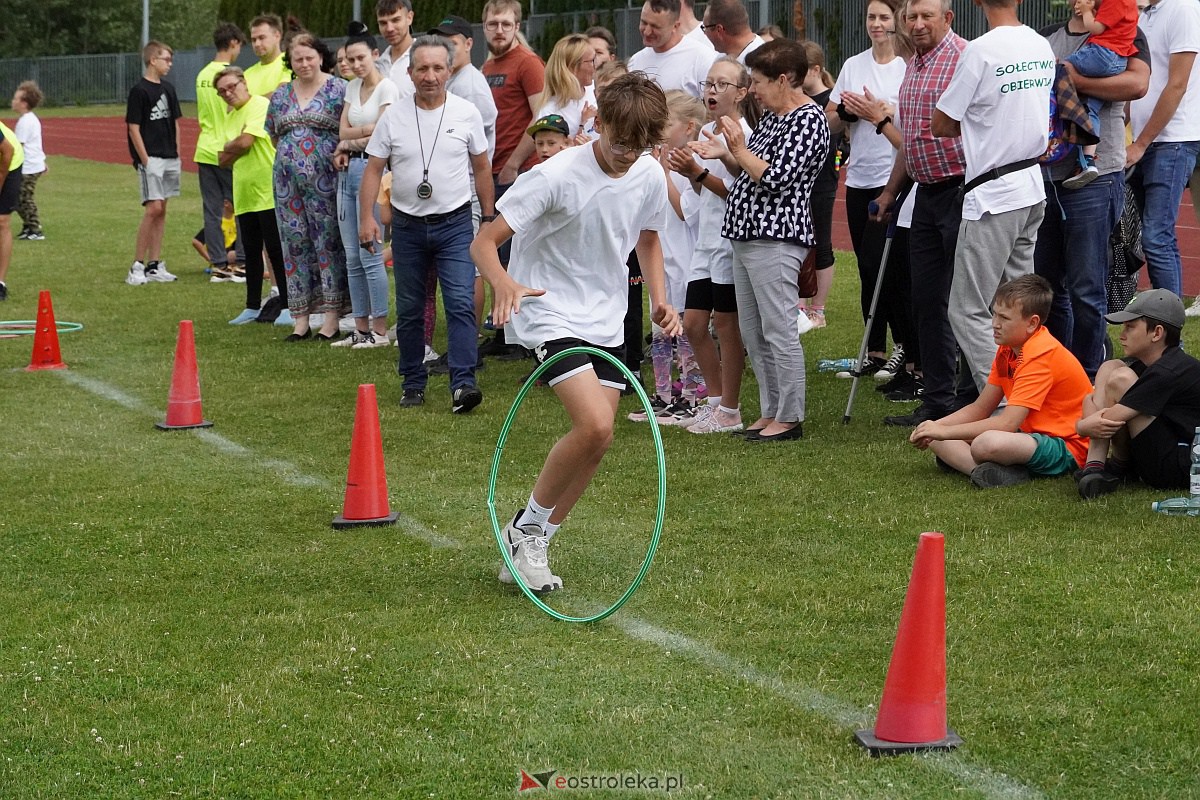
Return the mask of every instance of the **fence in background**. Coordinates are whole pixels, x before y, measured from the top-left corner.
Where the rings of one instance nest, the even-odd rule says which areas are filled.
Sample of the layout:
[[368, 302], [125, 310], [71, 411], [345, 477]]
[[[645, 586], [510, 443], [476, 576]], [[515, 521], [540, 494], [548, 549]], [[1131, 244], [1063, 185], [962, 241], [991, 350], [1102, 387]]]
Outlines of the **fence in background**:
[[[130, 88], [144, 71], [138, 53], [33, 58], [0, 59], [0, 93], [11, 93], [22, 79], [36, 79], [52, 105], [80, 105], [104, 103], [124, 103]], [[870, 47], [864, 27], [866, 0], [804, 0], [806, 35], [824, 47], [830, 71], [835, 74], [845, 58]], [[599, 24], [612, 29], [617, 39], [619, 54], [626, 57], [642, 47], [638, 27], [641, 5], [632, 8], [587, 10], [569, 13], [529, 15], [525, 27], [526, 36], [537, 51], [547, 54], [555, 41], [564, 34]], [[176, 87], [181, 102], [195, 101], [195, 75], [212, 59], [212, 48], [200, 48], [189, 51], [176, 51], [170, 80]], [[770, 24], [779, 25], [788, 36], [794, 36], [793, 0], [748, 0], [747, 7], [753, 29]], [[1023, 21], [1037, 29], [1065, 16], [1064, 0], [1027, 0], [1018, 7]], [[975, 38], [987, 30], [983, 12], [971, 2], [956, 0], [954, 30], [967, 39]], [[481, 27], [477, 24], [473, 57], [478, 65], [486, 57], [486, 47]], [[237, 65], [247, 67], [255, 62], [252, 51], [246, 46]], [[341, 44], [342, 38], [328, 38], [330, 45]]]

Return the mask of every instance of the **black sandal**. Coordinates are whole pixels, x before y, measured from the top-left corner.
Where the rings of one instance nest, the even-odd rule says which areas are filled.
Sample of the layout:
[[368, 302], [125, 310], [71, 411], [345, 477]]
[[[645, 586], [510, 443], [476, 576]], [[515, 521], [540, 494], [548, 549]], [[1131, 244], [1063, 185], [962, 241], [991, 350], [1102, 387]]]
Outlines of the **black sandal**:
[[311, 338], [313, 334], [310, 328], [309, 330], [302, 334], [296, 333], [294, 332], [285, 337], [284, 342], [295, 342], [307, 340]]

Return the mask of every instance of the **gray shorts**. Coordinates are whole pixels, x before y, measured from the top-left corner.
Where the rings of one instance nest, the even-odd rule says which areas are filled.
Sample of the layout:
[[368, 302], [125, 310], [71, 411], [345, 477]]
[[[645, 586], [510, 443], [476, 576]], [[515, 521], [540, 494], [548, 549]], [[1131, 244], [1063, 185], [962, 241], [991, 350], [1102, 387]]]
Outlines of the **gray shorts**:
[[181, 162], [179, 158], [167, 159], [150, 156], [148, 165], [138, 165], [137, 169], [140, 180], [141, 196], [143, 205], [151, 201], [165, 200], [180, 195], [180, 184]]

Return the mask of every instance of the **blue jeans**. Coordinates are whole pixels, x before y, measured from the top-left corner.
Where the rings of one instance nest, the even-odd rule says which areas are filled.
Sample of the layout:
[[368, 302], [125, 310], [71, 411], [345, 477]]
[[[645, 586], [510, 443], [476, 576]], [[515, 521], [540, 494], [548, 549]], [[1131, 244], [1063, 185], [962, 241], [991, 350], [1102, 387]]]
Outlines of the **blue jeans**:
[[436, 268], [441, 289], [449, 340], [448, 361], [451, 390], [475, 385], [475, 369], [478, 358], [474, 304], [475, 268], [468, 252], [473, 238], [471, 213], [469, 204], [440, 220], [429, 222], [394, 211], [392, 240], [397, 303], [397, 340], [399, 347], [399, 371], [404, 389], [424, 390], [427, 382], [427, 371], [423, 361], [425, 351], [424, 326], [424, 310], [426, 298], [426, 277], [430, 263]]
[[376, 252], [372, 254], [360, 246], [358, 230], [359, 210], [359, 190], [362, 176], [367, 163], [366, 159], [351, 158], [347, 169], [339, 173], [337, 202], [338, 208], [338, 222], [346, 257], [348, 281], [353, 317], [358, 318], [372, 317], [386, 319], [389, 310], [388, 279], [383, 260], [382, 247], [376, 245]]
[[1034, 272], [1047, 280], [1054, 289], [1054, 299], [1046, 325], [1051, 334], [1076, 356], [1091, 379], [1103, 361], [1107, 328], [1103, 317], [1107, 312], [1106, 284], [1111, 256], [1110, 236], [1123, 210], [1124, 196], [1123, 172], [1118, 171], [1101, 176], [1081, 189], [1065, 190], [1060, 183], [1046, 182], [1047, 206], [1034, 249]]
[[1142, 210], [1142, 243], [1146, 258], [1148, 274], [1153, 288], [1164, 288], [1180, 295], [1182, 290], [1181, 260], [1175, 226], [1183, 192], [1200, 153], [1200, 141], [1152, 143], [1146, 150], [1128, 181]]
[[[1110, 77], [1121, 74], [1126, 70], [1127, 58], [1118, 55], [1113, 51], [1100, 45], [1089, 43], [1084, 45], [1064, 59], [1072, 64], [1079, 73], [1088, 77], [1099, 78]], [[1089, 96], [1084, 96], [1089, 115], [1095, 134], [1100, 135], [1099, 113], [1105, 101]]]

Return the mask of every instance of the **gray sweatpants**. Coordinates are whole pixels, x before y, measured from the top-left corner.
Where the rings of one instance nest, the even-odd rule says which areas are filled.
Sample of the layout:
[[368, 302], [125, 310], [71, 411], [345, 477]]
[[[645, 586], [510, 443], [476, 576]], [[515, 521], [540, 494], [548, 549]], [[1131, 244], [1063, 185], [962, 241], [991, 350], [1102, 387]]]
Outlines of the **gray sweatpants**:
[[[223, 202], [227, 199], [232, 202], [232, 171], [215, 165], [198, 163], [199, 180], [204, 220], [204, 238], [209, 261], [215, 266], [225, 266], [227, 262], [227, 252], [224, 245], [224, 236], [221, 226], [223, 210]], [[245, 257], [240, 234], [237, 238], [237, 263], [245, 264]], [[235, 207], [235, 214], [239, 211]]]
[[996, 289], [1003, 283], [1033, 272], [1033, 256], [1037, 233], [1044, 214], [1045, 200], [1029, 207], [996, 214], [986, 213], [978, 220], [964, 220], [960, 223], [949, 303], [949, 322], [979, 392], [985, 388], [997, 347], [993, 338], [991, 305]]
[[795, 243], [769, 240], [732, 241], [734, 280], [740, 331], [759, 385], [760, 415], [783, 423], [802, 422], [805, 417], [805, 392], [806, 380], [804, 354], [800, 344], [797, 317], [799, 271], [808, 249]]

